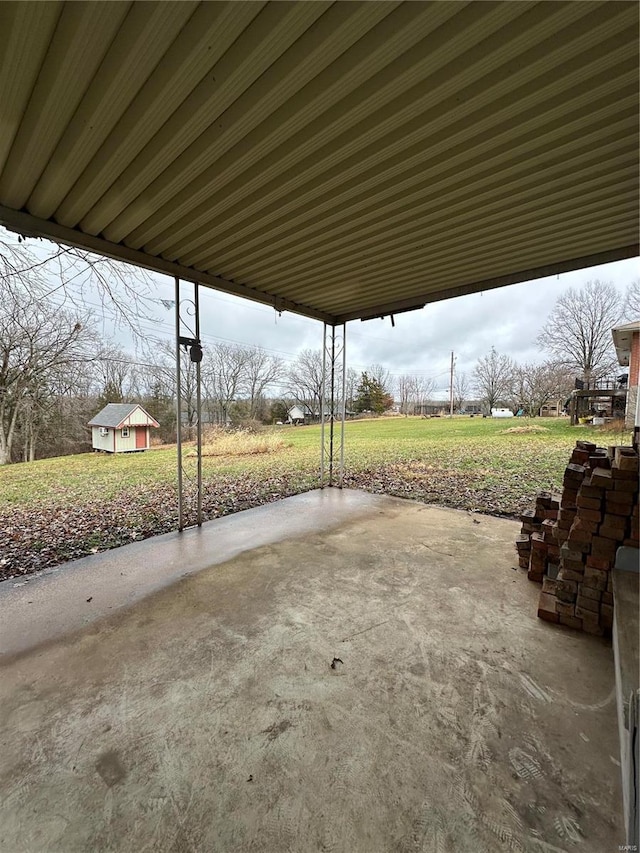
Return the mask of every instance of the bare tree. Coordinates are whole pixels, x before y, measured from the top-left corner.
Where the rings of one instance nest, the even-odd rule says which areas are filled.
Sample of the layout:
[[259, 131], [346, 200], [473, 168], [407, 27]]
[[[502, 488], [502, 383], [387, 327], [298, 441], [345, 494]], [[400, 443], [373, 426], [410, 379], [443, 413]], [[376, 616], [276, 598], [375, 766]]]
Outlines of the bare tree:
[[433, 381], [417, 375], [404, 374], [398, 378], [397, 386], [398, 398], [400, 405], [400, 411], [407, 416], [410, 412], [415, 414], [416, 410], [427, 403], [433, 393], [435, 385]]
[[354, 368], [348, 367], [346, 372], [345, 389], [345, 401], [347, 410], [352, 411], [354, 410], [354, 402], [359, 381], [359, 374]]
[[422, 377], [416, 377], [416, 399], [421, 404], [427, 404], [431, 399], [435, 390], [435, 380]]
[[617, 364], [611, 331], [619, 322], [623, 314], [619, 291], [610, 283], [595, 280], [587, 282], [580, 290], [569, 289], [559, 297], [546, 323], [537, 339], [540, 348], [579, 373], [587, 388], [591, 387], [593, 382], [614, 372]]
[[[175, 352], [171, 344], [165, 343], [159, 346], [157, 342], [147, 343], [143, 350], [142, 359], [138, 359], [131, 365], [130, 388], [136, 399], [143, 401], [145, 409], [159, 422], [160, 428], [156, 434], [161, 441], [169, 443], [175, 441], [176, 435], [176, 375]], [[195, 371], [192, 363], [186, 364], [188, 357], [186, 353], [181, 353], [181, 376], [185, 368], [187, 372], [187, 397], [195, 403], [193, 399], [195, 391]]]
[[97, 296], [101, 305], [103, 316], [108, 317], [116, 324], [127, 328], [139, 339], [143, 337], [137, 321], [147, 319], [154, 320], [150, 310], [156, 302], [151, 274], [141, 268], [96, 255], [78, 248], [61, 246], [41, 238], [21, 238], [0, 227], [0, 277], [5, 284], [21, 285], [31, 298], [46, 299], [53, 297], [67, 310], [74, 312], [80, 305], [83, 311], [90, 310], [92, 300]]
[[64, 371], [72, 371], [78, 363], [85, 363], [96, 356], [92, 348], [94, 342], [87, 315], [63, 311], [42, 299], [34, 299], [19, 283], [2, 279], [3, 299], [0, 305], [0, 465], [12, 462], [13, 447], [17, 432], [21, 428], [23, 443], [23, 458], [35, 459], [38, 420], [52, 395], [55, 384], [64, 382]]
[[640, 320], [640, 279], [635, 279], [628, 287], [625, 296], [624, 307], [623, 311], [625, 319], [630, 322]]
[[435, 388], [435, 381], [421, 376], [413, 376], [410, 386], [410, 407], [414, 413], [421, 411], [424, 406], [429, 402], [433, 395]]
[[225, 426], [229, 422], [230, 405], [235, 401], [242, 390], [246, 380], [248, 357], [248, 350], [235, 344], [217, 343], [211, 348], [210, 353], [203, 365], [203, 372], [207, 377], [208, 388], [210, 388], [218, 410], [218, 421]]
[[282, 359], [267, 354], [264, 350], [257, 347], [246, 348], [246, 360], [244, 369], [246, 390], [249, 400], [249, 417], [253, 419], [258, 417], [260, 408], [264, 406], [265, 391], [268, 385], [282, 377], [284, 371]]
[[498, 402], [505, 401], [509, 398], [512, 386], [512, 379], [515, 365], [508, 356], [498, 354], [493, 347], [489, 354], [479, 359], [474, 370], [475, 387], [479, 396], [485, 403], [489, 411], [497, 406]]
[[131, 391], [130, 384], [133, 377], [131, 358], [119, 347], [113, 345], [105, 344], [100, 348], [100, 356], [96, 363], [97, 371], [101, 383], [98, 396], [98, 404], [104, 406], [110, 403], [119, 403], [125, 401]]
[[35, 384], [31, 394], [25, 399], [23, 409], [18, 418], [19, 444], [22, 448], [21, 457], [23, 461], [34, 461], [37, 452], [38, 458], [81, 452], [90, 449], [89, 433], [85, 424], [96, 411], [95, 397], [92, 392], [93, 380], [92, 373], [93, 361], [79, 361], [54, 367], [43, 377], [44, 381]]
[[548, 361], [541, 364], [527, 364], [515, 366], [512, 377], [511, 398], [512, 407], [516, 410], [521, 409], [527, 416], [536, 417], [545, 403], [565, 398], [570, 392], [573, 386], [573, 382], [571, 374], [563, 363], [559, 362]]
[[368, 368], [366, 372], [370, 380], [376, 382], [385, 394], [390, 395], [393, 389], [393, 385], [389, 371], [382, 365], [378, 363], [374, 363]]
[[[197, 398], [196, 365], [191, 361], [189, 353], [182, 347], [180, 351], [181, 411], [183, 424], [188, 428], [196, 427], [197, 422]], [[171, 388], [174, 401], [176, 396], [175, 385], [176, 355], [174, 346], [172, 342], [166, 341], [159, 344], [154, 353], [154, 357], [148, 368], [157, 385], [162, 389], [161, 393], [166, 396]]]
[[397, 388], [397, 397], [400, 407], [400, 413], [405, 415], [407, 418], [409, 411], [409, 406], [411, 398], [414, 392], [414, 387], [415, 377], [405, 374], [398, 377], [396, 388]]
[[459, 411], [462, 409], [470, 391], [469, 383], [465, 372], [456, 372], [454, 376], [453, 391], [454, 410]]
[[318, 350], [305, 349], [298, 356], [289, 371], [288, 378], [291, 394], [299, 404], [305, 406], [313, 413], [320, 412], [322, 402], [323, 388], [322, 353]]

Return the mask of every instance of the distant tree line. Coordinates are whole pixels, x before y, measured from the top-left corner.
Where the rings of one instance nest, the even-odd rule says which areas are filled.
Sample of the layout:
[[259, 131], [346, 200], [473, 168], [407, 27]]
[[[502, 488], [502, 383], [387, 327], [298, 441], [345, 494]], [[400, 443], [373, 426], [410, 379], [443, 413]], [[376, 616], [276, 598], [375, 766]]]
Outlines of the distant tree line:
[[[99, 315], [82, 300], [56, 300], [65, 290], [70, 276], [88, 275], [105, 302], [114, 301], [130, 324], [133, 315], [122, 308], [123, 293], [142, 293], [146, 285], [120, 265], [60, 249], [51, 256], [58, 265], [58, 285], [40, 275], [43, 263], [18, 244], [0, 242], [0, 465], [90, 450], [89, 419], [108, 402], [140, 402], [161, 425], [157, 435], [164, 442], [176, 440], [175, 355], [174, 344], [147, 339], [135, 358], [99, 335]], [[638, 281], [630, 286], [624, 304], [613, 286], [597, 281], [561, 294], [537, 341], [548, 357], [544, 362], [519, 365], [495, 349], [477, 361], [471, 381], [464, 373], [455, 374], [453, 391], [454, 409], [461, 410], [472, 392], [488, 410], [502, 404], [534, 416], [545, 402], [569, 394], [578, 375], [587, 384], [617, 370], [610, 329], [639, 309]], [[205, 425], [250, 426], [285, 421], [296, 403], [312, 421], [331, 407], [324, 397], [321, 350], [305, 349], [289, 364], [260, 348], [223, 342], [205, 343], [202, 365], [202, 418]], [[349, 366], [344, 378], [346, 411], [350, 414], [382, 414], [394, 405], [402, 415], [412, 414], [430, 401], [434, 391], [434, 380], [407, 373], [395, 378], [379, 363], [359, 372]], [[181, 354], [183, 423], [188, 431], [196, 426], [196, 369], [185, 350]]]
[[473, 387], [487, 414], [494, 408], [505, 407], [512, 409], [514, 413], [521, 412], [530, 417], [536, 417], [544, 403], [560, 400], [564, 401], [574, 386], [574, 373], [560, 362], [549, 360], [542, 363], [518, 364], [507, 356], [499, 354], [494, 348], [489, 354], [479, 359], [473, 372]]

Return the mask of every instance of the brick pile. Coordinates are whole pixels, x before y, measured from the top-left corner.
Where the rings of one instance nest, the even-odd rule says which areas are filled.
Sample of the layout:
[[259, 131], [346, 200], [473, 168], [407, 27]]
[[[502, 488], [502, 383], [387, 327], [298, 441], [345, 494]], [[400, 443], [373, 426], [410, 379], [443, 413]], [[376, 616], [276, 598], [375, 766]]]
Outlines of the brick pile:
[[638, 490], [639, 458], [633, 447], [600, 448], [591, 442], [578, 441], [564, 474], [562, 495], [559, 502], [546, 492], [537, 498], [535, 510], [522, 514], [522, 531], [516, 542], [520, 566], [527, 569], [530, 580], [543, 583], [537, 612], [540, 618], [598, 635], [610, 635], [613, 621], [612, 570], [617, 549], [621, 544], [639, 548]]
[[522, 523], [521, 532], [516, 541], [520, 567], [526, 569], [530, 580], [542, 583], [544, 575], [548, 573], [555, 577], [559, 555], [559, 549], [554, 537], [554, 522], [557, 520], [560, 506], [560, 498], [548, 492], [541, 492], [536, 498], [535, 509], [525, 511], [520, 518]]

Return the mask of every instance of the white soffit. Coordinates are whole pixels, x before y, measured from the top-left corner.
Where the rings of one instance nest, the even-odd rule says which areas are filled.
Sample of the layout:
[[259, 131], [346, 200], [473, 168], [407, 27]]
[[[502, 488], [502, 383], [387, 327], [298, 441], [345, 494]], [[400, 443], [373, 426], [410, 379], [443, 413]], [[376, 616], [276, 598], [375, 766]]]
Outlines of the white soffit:
[[445, 2], [47, 2], [0, 2], [3, 49], [0, 66], [0, 223], [24, 233], [39, 234], [333, 323], [413, 308], [437, 300], [638, 254], [638, 4], [634, 2]]

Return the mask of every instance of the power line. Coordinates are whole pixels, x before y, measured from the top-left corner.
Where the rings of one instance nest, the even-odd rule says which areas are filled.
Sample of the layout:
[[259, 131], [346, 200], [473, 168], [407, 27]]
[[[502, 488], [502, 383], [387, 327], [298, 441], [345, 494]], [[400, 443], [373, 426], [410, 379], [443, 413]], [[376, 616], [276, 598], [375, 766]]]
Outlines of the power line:
[[[219, 342], [251, 347], [271, 355], [284, 356], [290, 356], [281, 360], [286, 364], [294, 364], [297, 360], [299, 353], [272, 348], [246, 341], [239, 340], [209, 333], [205, 333], [200, 335], [203, 341], [215, 344]], [[149, 318], [138, 318], [135, 325], [142, 330], [155, 332], [154, 337], [150, 340], [170, 342], [174, 342], [173, 328], [172, 324], [159, 318], [154, 322]], [[429, 380], [439, 378], [447, 373], [447, 369], [435, 373], [427, 370], [412, 370], [408, 371], [388, 371], [389, 377], [397, 379], [406, 374]], [[86, 298], [82, 290], [78, 288], [77, 293], [85, 305], [103, 312], [110, 310], [104, 305]], [[49, 299], [54, 304], [61, 308], [67, 307], [68, 298], [63, 296], [61, 300]], [[367, 370], [370, 365], [365, 363], [349, 362], [349, 367]], [[372, 340], [388, 340], [367, 336], [352, 331], [351, 336]], [[216, 296], [217, 300], [232, 304], [231, 300], [221, 298]], [[113, 310], [110, 318], [114, 322], [118, 322]], [[258, 307], [262, 314], [271, 309]], [[159, 331], [166, 332], [166, 335], [158, 335]], [[143, 362], [130, 362], [135, 363], [143, 365]]]

